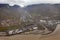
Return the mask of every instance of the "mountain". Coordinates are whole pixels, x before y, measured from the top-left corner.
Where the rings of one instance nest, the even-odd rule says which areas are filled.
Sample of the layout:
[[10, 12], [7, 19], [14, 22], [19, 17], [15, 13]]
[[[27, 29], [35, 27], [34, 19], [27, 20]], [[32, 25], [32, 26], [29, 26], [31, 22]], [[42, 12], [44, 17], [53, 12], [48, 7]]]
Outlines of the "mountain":
[[[19, 6], [18, 5], [10, 6], [7, 4], [0, 4], [0, 15], [1, 19], [0, 17], [1, 20], [3, 16], [3, 19], [9, 16], [13, 17], [12, 16], [19, 18], [19, 17], [23, 17], [21, 18], [25, 19], [27, 15], [27, 17], [32, 17], [39, 18], [42, 16], [44, 18], [50, 17], [51, 19], [51, 17], [55, 19], [60, 19], [60, 4], [39, 4], [29, 5], [23, 8], [22, 8]], [[32, 15], [33, 16], [31, 16], [31, 15]], [[38, 16], [39, 16], [40, 17], [38, 17]]]
[[59, 17], [60, 15], [60, 4], [35, 4], [33, 5], [27, 5], [29, 6], [25, 7], [25, 11], [26, 9], [28, 13], [33, 14], [33, 13], [39, 15], [46, 17], [48, 16], [49, 17], [54, 17], [56, 19], [60, 19]]
[[0, 4], [0, 20], [9, 18], [13, 17], [11, 18], [20, 18], [21, 14], [24, 14], [25, 13], [24, 9], [23, 9], [17, 5], [11, 6], [10, 6], [7, 4]]

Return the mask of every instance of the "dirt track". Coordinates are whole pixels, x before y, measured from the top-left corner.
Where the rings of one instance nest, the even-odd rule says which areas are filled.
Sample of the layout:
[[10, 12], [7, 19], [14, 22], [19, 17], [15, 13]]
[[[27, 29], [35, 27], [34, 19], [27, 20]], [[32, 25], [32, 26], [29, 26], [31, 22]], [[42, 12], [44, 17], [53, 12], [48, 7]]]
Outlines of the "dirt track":
[[[60, 40], [60, 26], [59, 24], [55, 31], [52, 35], [45, 36], [37, 35], [20, 35], [8, 36], [10, 37], [6, 36], [7, 37], [3, 36], [5, 37], [1, 36], [0, 39], [1, 40]], [[57, 31], [56, 32], [56, 30], [57, 30]]]

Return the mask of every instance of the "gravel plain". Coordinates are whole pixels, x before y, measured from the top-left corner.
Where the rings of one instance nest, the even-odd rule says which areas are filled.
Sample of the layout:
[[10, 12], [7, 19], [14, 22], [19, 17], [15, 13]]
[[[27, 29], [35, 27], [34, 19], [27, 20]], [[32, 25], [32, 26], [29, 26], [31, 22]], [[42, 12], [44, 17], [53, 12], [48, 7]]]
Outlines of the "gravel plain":
[[21, 35], [19, 34], [11, 36], [0, 36], [0, 40], [60, 40], [60, 24], [58, 24], [56, 30], [50, 35], [45, 36], [47, 35], [45, 35], [43, 36], [39, 34], [37, 35], [30, 34], [28, 35], [22, 35], [24, 34]]

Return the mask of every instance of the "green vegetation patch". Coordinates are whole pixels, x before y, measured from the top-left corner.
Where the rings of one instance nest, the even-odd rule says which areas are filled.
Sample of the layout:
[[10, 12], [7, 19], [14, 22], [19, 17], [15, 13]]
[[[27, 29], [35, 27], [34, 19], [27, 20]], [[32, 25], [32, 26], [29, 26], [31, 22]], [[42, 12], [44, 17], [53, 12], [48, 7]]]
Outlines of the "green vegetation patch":
[[15, 26], [4, 27], [0, 27], [0, 31], [3, 31], [12, 30], [20, 28], [20, 26], [18, 25], [13, 25]]

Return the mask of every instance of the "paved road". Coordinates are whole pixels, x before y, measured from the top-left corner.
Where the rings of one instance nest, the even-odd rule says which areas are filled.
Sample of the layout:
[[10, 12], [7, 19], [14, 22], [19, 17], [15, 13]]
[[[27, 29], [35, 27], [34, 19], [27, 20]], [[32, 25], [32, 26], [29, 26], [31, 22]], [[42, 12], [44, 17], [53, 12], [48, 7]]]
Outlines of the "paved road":
[[4, 37], [2, 36], [1, 35], [0, 40], [60, 40], [60, 25], [58, 25], [54, 33], [51, 34], [53, 35], [43, 36], [39, 35], [41, 34], [37, 35], [31, 35], [33, 34], [29, 35], [17, 35], [5, 37], [7, 36]]

